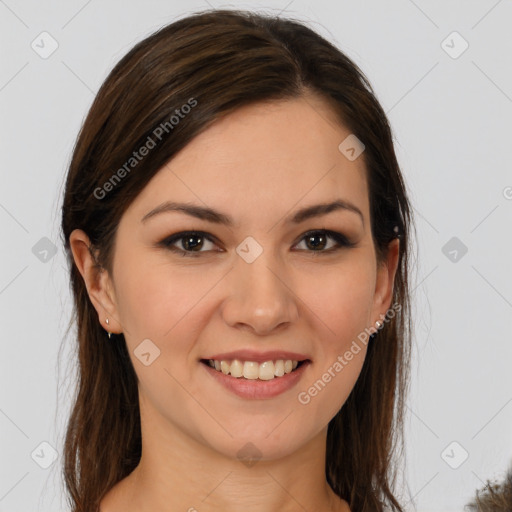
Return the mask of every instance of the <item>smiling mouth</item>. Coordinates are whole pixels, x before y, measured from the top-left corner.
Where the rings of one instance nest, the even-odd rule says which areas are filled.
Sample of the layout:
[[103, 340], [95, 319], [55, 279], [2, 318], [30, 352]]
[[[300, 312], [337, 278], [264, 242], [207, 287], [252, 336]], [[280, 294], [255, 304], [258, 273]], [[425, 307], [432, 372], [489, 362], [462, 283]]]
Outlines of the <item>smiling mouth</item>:
[[309, 360], [298, 361], [296, 360], [286, 360], [280, 359], [272, 361], [267, 361], [260, 363], [252, 361], [228, 360], [201, 359], [201, 363], [206, 365], [219, 372], [234, 378], [240, 378], [250, 380], [269, 380], [278, 379], [293, 372], [301, 366], [310, 362]]

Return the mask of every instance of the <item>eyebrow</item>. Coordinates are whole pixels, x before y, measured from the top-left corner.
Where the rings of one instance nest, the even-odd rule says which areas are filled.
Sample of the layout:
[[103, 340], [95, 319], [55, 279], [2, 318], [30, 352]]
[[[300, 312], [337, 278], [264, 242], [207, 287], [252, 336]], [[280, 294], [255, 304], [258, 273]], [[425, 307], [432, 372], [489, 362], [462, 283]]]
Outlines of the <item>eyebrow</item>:
[[[170, 201], [166, 201], [149, 212], [141, 219], [141, 223], [145, 223], [149, 219], [159, 214], [166, 212], [181, 212], [186, 214], [212, 223], [221, 224], [230, 227], [234, 227], [234, 221], [232, 217], [211, 208], [187, 203], [181, 203]], [[357, 214], [361, 219], [364, 227], [364, 218], [363, 214], [359, 208], [353, 204], [343, 199], [338, 199], [333, 202], [314, 205], [303, 208], [297, 211], [287, 218], [285, 222], [294, 224], [298, 224], [315, 217], [324, 215], [336, 211], [348, 211]]]

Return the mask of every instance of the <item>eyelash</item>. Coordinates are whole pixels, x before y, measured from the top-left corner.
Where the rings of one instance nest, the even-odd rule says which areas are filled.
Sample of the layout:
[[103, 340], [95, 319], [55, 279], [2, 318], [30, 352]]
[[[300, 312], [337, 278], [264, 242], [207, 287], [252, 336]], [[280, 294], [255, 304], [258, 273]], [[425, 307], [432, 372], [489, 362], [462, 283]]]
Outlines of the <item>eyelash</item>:
[[[184, 257], [199, 257], [201, 253], [209, 252], [211, 251], [188, 251], [172, 245], [188, 236], [195, 236], [204, 238], [213, 243], [215, 243], [215, 239], [204, 232], [200, 231], [184, 231], [170, 236], [161, 241], [160, 244], [172, 251]], [[312, 230], [303, 234], [298, 243], [300, 243], [309, 236], [322, 234], [334, 240], [339, 246], [324, 250], [315, 251], [311, 250], [305, 250], [306, 252], [310, 252], [314, 256], [318, 256], [322, 254], [331, 254], [340, 250], [343, 248], [352, 248], [357, 244], [350, 241], [342, 234], [334, 231], [326, 230]]]

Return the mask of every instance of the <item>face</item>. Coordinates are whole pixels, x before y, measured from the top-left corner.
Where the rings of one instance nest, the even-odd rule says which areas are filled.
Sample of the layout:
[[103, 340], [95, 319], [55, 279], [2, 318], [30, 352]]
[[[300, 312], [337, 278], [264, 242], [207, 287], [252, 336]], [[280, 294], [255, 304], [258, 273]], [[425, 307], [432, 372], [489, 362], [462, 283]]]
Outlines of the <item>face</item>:
[[[106, 277], [93, 300], [105, 330], [123, 332], [138, 379], [141, 409], [146, 424], [193, 441], [219, 454], [234, 457], [250, 441], [264, 460], [281, 457], [300, 449], [321, 433], [346, 400], [360, 374], [367, 348], [363, 342], [349, 360], [344, 356], [361, 333], [383, 317], [390, 305], [397, 253], [394, 243], [387, 263], [378, 267], [371, 233], [368, 192], [363, 155], [351, 162], [337, 147], [351, 133], [340, 125], [321, 99], [311, 96], [302, 99], [244, 107], [213, 125], [197, 137], [156, 174], [123, 215], [117, 231], [112, 274]], [[288, 375], [268, 380], [237, 378], [209, 367], [203, 360], [224, 359], [223, 367], [237, 373], [229, 363], [236, 356], [243, 361], [306, 360]], [[201, 218], [176, 210], [153, 211], [166, 202], [185, 203], [219, 213]], [[346, 206], [328, 212], [295, 218], [300, 210], [337, 201]], [[271, 366], [248, 364], [246, 369], [267, 374]]]

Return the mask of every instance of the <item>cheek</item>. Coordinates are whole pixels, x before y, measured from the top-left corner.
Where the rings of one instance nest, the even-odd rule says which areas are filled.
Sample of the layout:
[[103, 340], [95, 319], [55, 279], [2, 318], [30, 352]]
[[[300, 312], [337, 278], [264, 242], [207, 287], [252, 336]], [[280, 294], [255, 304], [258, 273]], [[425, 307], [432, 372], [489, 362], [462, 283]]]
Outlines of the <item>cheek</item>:
[[363, 345], [358, 355], [354, 355], [349, 362], [341, 356], [339, 361], [336, 357], [328, 361], [326, 365], [317, 371], [311, 380], [308, 387], [301, 389], [297, 397], [298, 402], [303, 409], [306, 418], [314, 418], [313, 423], [320, 425], [325, 425], [340, 411], [353, 389], [360, 374], [364, 361], [366, 349]]
[[[207, 293], [218, 279], [210, 278], [197, 269], [188, 271], [174, 269], [170, 264], [144, 265], [134, 262], [134, 258], [121, 263], [116, 278], [120, 285], [115, 288], [119, 290], [119, 314], [126, 329], [125, 337], [133, 365], [137, 374], [141, 399], [148, 415], [153, 408], [158, 410], [160, 415], [180, 426], [185, 431], [191, 427], [187, 423], [191, 418], [204, 417], [204, 410], [191, 396], [200, 396], [204, 390], [194, 387], [194, 383], [191, 379], [194, 369], [199, 363], [194, 359], [188, 357], [192, 349], [204, 322], [207, 317], [205, 309], [209, 302]], [[151, 344], [145, 344], [145, 351], [150, 353], [150, 364], [146, 365], [138, 359], [139, 346], [144, 339], [150, 339], [160, 351], [155, 358], [156, 350]], [[215, 431], [218, 425], [214, 422], [208, 426]]]
[[364, 332], [368, 325], [373, 298], [375, 271], [370, 258], [362, 257], [346, 266], [340, 265], [335, 272], [331, 269], [315, 276], [315, 286], [302, 288], [301, 292], [308, 309], [308, 315], [315, 323], [312, 329], [315, 333], [317, 362], [312, 367], [308, 381], [303, 384], [297, 396], [298, 403], [308, 411], [309, 417], [314, 418], [322, 424], [330, 421], [346, 401], [358, 378], [365, 360], [368, 339]]
[[297, 289], [297, 294], [304, 302], [304, 306], [309, 312], [309, 316], [319, 321], [314, 330], [322, 333], [321, 345], [326, 351], [341, 350], [361, 333], [368, 324], [373, 302], [374, 287], [376, 272], [371, 259], [367, 257], [359, 251], [337, 267], [323, 268], [316, 272], [314, 280], [299, 279], [300, 285]]
[[170, 337], [183, 326], [190, 328], [191, 324], [186, 320], [193, 314], [196, 305], [200, 310], [201, 304], [201, 299], [212, 285], [204, 274], [197, 269], [188, 271], [176, 269], [170, 264], [162, 264], [152, 265], [131, 259], [120, 265], [117, 276], [119, 295], [118, 303], [119, 311], [123, 324], [133, 341], [140, 338], [151, 338], [162, 341]]

